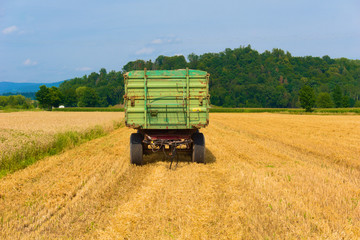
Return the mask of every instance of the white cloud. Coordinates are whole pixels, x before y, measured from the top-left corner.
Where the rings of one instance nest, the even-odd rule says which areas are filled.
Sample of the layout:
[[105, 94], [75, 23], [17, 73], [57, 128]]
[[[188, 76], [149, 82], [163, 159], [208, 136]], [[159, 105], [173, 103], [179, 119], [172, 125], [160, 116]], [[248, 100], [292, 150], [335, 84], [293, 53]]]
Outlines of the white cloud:
[[19, 30], [18, 29], [17, 26], [13, 25], [13, 26], [8, 27], [2, 30], [2, 33], [6, 35], [6, 34], [10, 34], [15, 32]]
[[162, 44], [163, 42], [163, 40], [161, 39], [155, 39], [150, 43], [155, 44]]
[[79, 67], [81, 68], [76, 68], [77, 71], [89, 71], [92, 69], [89, 67]]
[[150, 54], [154, 52], [156, 50], [152, 48], [143, 47], [145, 48], [139, 49], [141, 50], [136, 51], [136, 55], [146, 54]]
[[166, 44], [178, 43], [181, 41], [178, 38], [174, 37], [166, 37], [162, 38], [158, 38], [151, 41], [151, 44], [157, 45]]
[[38, 64], [37, 61], [32, 61], [32, 60], [28, 58], [29, 59], [27, 59], [22, 63], [26, 66], [34, 66]]

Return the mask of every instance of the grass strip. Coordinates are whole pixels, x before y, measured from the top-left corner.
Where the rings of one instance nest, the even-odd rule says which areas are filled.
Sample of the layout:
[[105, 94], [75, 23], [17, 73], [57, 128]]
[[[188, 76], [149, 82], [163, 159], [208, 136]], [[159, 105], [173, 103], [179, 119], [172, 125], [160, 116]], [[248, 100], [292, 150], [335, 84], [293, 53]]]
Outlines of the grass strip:
[[274, 113], [283, 112], [291, 112], [295, 113], [304, 112], [304, 110], [302, 109], [297, 109], [279, 108], [210, 108], [210, 112], [221, 112], [232, 113], [230, 112], [239, 113], [253, 113], [272, 112], [270, 113], [276, 112]]
[[55, 108], [51, 110], [53, 111], [70, 112], [124, 112], [124, 108], [110, 108], [92, 107], [71, 107], [69, 108]]
[[313, 112], [307, 112], [306, 113], [304, 109], [296, 108], [210, 108], [210, 112], [213, 113], [222, 113], [220, 112], [229, 113], [262, 113], [266, 112], [271, 113], [280, 113], [301, 114], [354, 114], [360, 114], [360, 108], [315, 108]]
[[23, 112], [27, 111], [36, 112], [43, 111], [42, 109], [34, 108], [27, 109], [17, 108], [11, 108], [5, 107], [7, 108], [1, 108], [0, 106], [0, 113], [6, 113], [19, 112]]
[[14, 153], [7, 155], [1, 156], [0, 165], [0, 178], [1, 178], [18, 170], [23, 169], [32, 164], [48, 156], [51, 156], [72, 148], [88, 141], [104, 136], [108, 134], [112, 131], [124, 126], [124, 120], [118, 122], [116, 121], [113, 122], [113, 128], [105, 130], [103, 126], [98, 125], [83, 132], [69, 131], [58, 133], [54, 135], [54, 140], [45, 145], [41, 146], [36, 143], [33, 143], [26, 145], [19, 150]]
[[329, 109], [326, 108], [322, 109], [316, 109], [315, 112], [324, 113], [351, 113], [360, 114], [360, 108], [327, 108]]

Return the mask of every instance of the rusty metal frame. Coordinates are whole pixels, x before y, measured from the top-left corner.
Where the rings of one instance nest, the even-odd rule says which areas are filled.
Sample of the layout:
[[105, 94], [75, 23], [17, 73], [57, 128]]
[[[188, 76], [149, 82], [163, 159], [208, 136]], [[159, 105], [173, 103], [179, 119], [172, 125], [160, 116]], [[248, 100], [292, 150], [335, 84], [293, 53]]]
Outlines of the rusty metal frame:
[[144, 128], [147, 128], [147, 76], [146, 74], [147, 70], [148, 69], [144, 68], [144, 118], [145, 116]]
[[[125, 105], [125, 117], [128, 121], [128, 125], [137, 129], [196, 129], [204, 127], [208, 125], [209, 81], [209, 74], [203, 71], [197, 70], [190, 70], [189, 68], [177, 70], [155, 70], [151, 71], [144, 68], [142, 71], [132, 71], [124, 75], [126, 95], [124, 95]], [[170, 89], [169, 94], [161, 89]]]
[[186, 125], [187, 123], [187, 128], [190, 128], [190, 87], [189, 89], [190, 82], [189, 73], [189, 69], [187, 66], [186, 71], [186, 85], [187, 91], [186, 89], [187, 97], [187, 118]]

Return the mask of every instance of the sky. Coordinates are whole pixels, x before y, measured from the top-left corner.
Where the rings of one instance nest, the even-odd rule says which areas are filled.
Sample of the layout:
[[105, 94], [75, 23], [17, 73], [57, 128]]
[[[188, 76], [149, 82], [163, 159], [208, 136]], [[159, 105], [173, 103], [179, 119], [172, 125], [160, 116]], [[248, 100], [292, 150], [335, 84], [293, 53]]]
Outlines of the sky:
[[104, 0], [100, 1], [90, 0], [0, 0], [0, 81], [21, 82], [55, 82], [82, 76], [102, 69], [120, 71], [127, 62], [139, 59], [154, 61], [159, 55], [171, 56], [180, 55], [187, 57], [190, 53], [201, 54], [211, 52], [217, 52], [249, 45], [261, 53], [276, 47], [288, 51], [294, 56], [321, 56], [328, 55], [333, 58], [341, 58], [360, 59], [360, 0], [266, 0], [239, 1], [227, 0], [184, 0], [180, 1], [162, 0]]

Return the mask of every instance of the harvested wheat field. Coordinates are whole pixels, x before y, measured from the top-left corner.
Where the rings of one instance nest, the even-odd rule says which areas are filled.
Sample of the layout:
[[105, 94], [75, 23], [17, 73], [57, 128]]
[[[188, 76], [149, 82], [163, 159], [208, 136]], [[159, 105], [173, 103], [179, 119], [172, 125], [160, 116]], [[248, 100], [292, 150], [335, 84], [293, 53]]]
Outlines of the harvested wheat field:
[[7, 239], [168, 239], [326, 239], [360, 239], [360, 116], [341, 115], [335, 116], [296, 115], [262, 113], [252, 114], [219, 113], [210, 115], [210, 126], [202, 131], [206, 138], [206, 165], [187, 162], [188, 158], [183, 157], [176, 170], [169, 170], [169, 163], [161, 161], [161, 155], [153, 155], [146, 158], [149, 163], [144, 166], [130, 166], [129, 161], [129, 137], [132, 129], [121, 128], [104, 137], [93, 140], [58, 155], [46, 158], [27, 168], [0, 179], [0, 239]]

